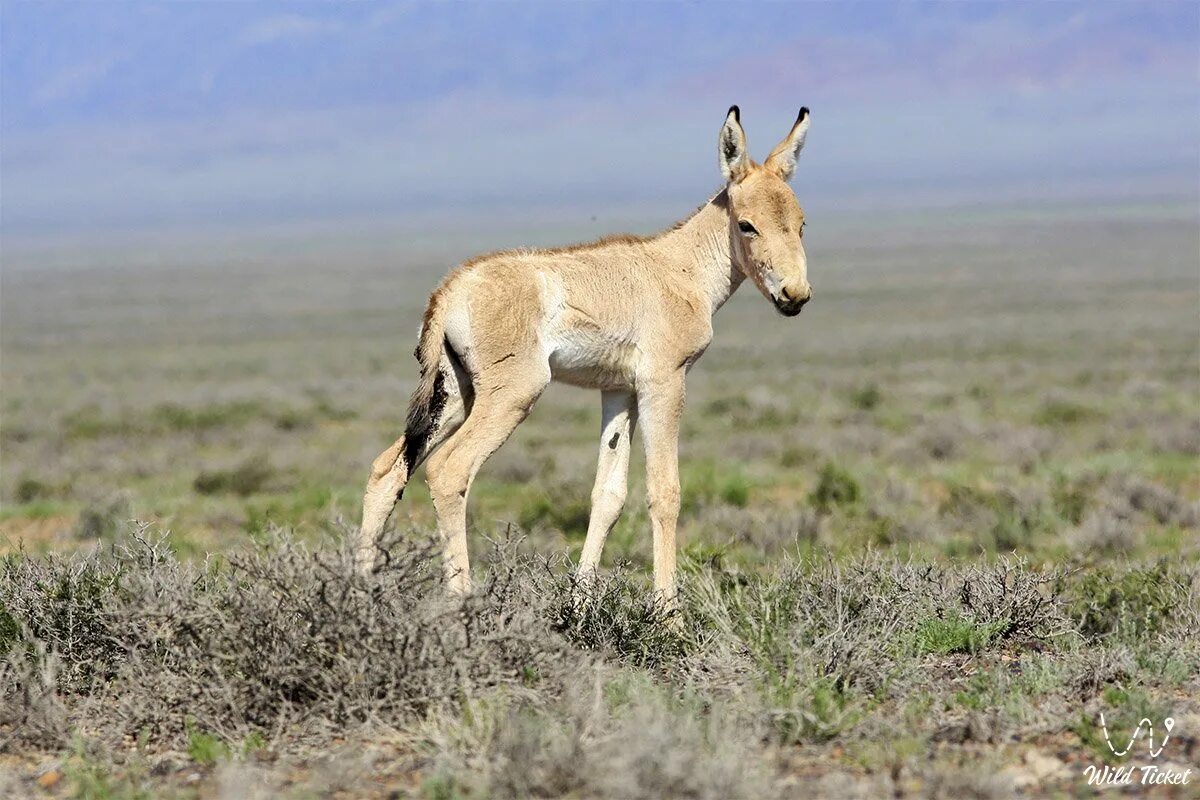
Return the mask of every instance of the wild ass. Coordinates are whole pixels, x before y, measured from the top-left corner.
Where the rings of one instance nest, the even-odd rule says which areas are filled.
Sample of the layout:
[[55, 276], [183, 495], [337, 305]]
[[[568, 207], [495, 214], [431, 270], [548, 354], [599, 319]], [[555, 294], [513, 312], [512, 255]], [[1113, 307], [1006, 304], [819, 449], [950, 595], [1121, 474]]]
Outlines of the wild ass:
[[719, 164], [727, 184], [689, 218], [652, 237], [618, 236], [564, 248], [499, 252], [469, 260], [444, 279], [428, 301], [416, 351], [422, 376], [410, 402], [404, 435], [374, 461], [366, 489], [356, 558], [363, 573], [375, 568], [380, 533], [414, 470], [428, 457], [427, 478], [436, 512], [449, 590], [461, 594], [471, 590], [465, 518], [468, 492], [480, 467], [511, 435], [552, 379], [601, 391], [602, 415], [599, 455], [590, 519], [579, 567], [580, 577], [590, 577], [597, 570], [604, 544], [624, 505], [632, 434], [639, 418], [643, 427], [656, 592], [668, 604], [675, 602], [676, 527], [679, 510], [678, 435], [685, 394], [685, 374], [711, 343], [713, 315], [748, 276], [784, 316], [796, 316], [811, 297], [803, 242], [804, 215], [789, 185], [811, 121], [803, 107], [791, 129], [761, 166], [750, 159], [737, 105], [728, 111], [718, 139]]

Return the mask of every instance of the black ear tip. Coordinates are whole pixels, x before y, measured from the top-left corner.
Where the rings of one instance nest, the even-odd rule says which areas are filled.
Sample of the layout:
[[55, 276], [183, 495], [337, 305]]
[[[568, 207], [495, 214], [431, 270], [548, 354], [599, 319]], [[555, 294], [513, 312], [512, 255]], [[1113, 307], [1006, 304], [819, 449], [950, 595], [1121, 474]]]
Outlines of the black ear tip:
[[730, 106], [727, 116], [732, 113], [736, 121], [740, 122], [740, 110], [737, 104]]
[[809, 114], [809, 108], [806, 106], [800, 109], [797, 119], [797, 123], [802, 122]]

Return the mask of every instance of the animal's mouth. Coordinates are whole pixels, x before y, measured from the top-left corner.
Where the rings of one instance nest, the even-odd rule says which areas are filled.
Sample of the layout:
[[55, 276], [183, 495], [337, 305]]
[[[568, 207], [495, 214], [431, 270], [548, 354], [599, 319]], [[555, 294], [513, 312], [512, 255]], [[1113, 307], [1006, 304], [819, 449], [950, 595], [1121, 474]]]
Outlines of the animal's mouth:
[[793, 317], [799, 314], [804, 306], [808, 302], [808, 298], [793, 300], [784, 300], [773, 298], [774, 305], [781, 314], [788, 317]]
[[811, 289], [802, 297], [790, 298], [782, 283], [772, 270], [766, 268], [762, 273], [760, 287], [765, 295], [770, 299], [780, 313], [785, 316], [792, 317], [798, 315], [804, 306], [811, 298]]

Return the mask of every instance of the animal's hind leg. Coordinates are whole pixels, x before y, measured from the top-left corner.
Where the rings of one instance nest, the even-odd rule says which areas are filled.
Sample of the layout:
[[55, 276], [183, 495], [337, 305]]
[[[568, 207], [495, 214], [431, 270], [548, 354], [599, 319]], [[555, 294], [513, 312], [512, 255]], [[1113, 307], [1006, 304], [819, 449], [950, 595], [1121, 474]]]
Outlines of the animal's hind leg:
[[462, 424], [470, 410], [472, 390], [468, 376], [444, 353], [438, 366], [444, 377], [442, 384], [445, 397], [439, 414], [425, 443], [416, 453], [412, 465], [406, 462], [406, 437], [402, 436], [374, 460], [364, 495], [361, 525], [355, 554], [356, 566], [361, 573], [366, 574], [373, 570], [379, 556], [378, 541], [388, 519], [412, 474], [424, 459], [456, 431]]
[[512, 432], [526, 417], [550, 379], [549, 366], [543, 362], [522, 367], [510, 364], [507, 369], [483, 376], [477, 383], [476, 401], [466, 421], [441, 449], [431, 456], [427, 469], [428, 482], [438, 519], [438, 530], [445, 546], [444, 565], [449, 591], [454, 594], [467, 594], [471, 587], [466, 532], [466, 503], [471, 484], [482, 465], [508, 438]]
[[626, 498], [631, 441], [637, 418], [636, 396], [631, 392], [605, 391], [602, 395], [602, 422], [597, 471], [591, 498], [592, 505], [588, 528], [579, 566], [580, 580], [590, 579], [598, 568], [605, 541], [620, 515]]
[[403, 435], [390, 447], [377, 457], [373, 463], [363, 499], [362, 520], [355, 554], [356, 566], [361, 573], [369, 573], [374, 567], [377, 556], [376, 547], [378, 538], [382, 531], [407, 482], [409, 471], [403, 457], [405, 441]]

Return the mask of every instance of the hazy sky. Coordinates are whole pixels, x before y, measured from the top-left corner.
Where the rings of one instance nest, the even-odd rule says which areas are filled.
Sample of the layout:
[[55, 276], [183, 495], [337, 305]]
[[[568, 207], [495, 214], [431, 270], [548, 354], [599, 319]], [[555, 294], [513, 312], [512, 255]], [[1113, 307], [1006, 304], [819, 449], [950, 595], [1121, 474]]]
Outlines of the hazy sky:
[[727, 106], [740, 103], [752, 151], [760, 159], [783, 134], [802, 104], [812, 107], [813, 128], [794, 184], [808, 211], [1067, 199], [1116, 200], [1195, 196], [1200, 175], [1200, 5], [1195, 2], [665, 4], [661, 3], [548, 4], [4, 2], [0, 19], [0, 225], [8, 242], [110, 230], [146, 230], [370, 219], [448, 228], [472, 216], [556, 217], [648, 208], [656, 225], [704, 200], [719, 182], [714, 143]]

